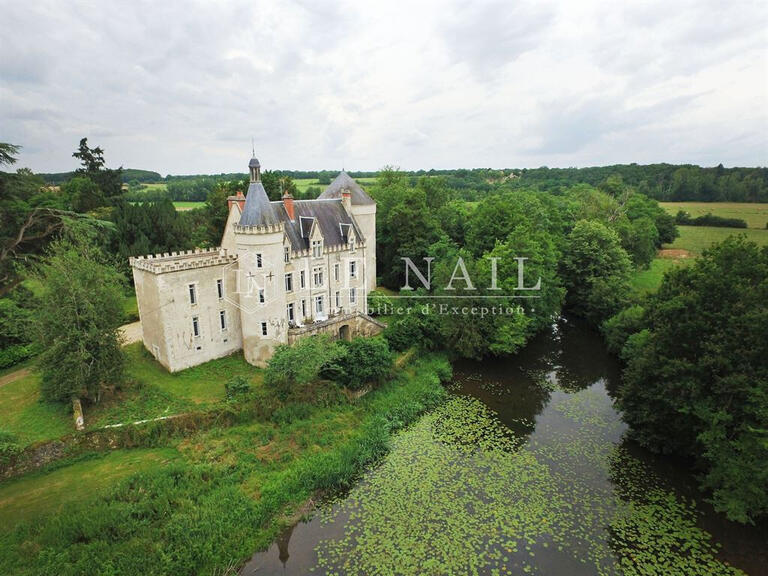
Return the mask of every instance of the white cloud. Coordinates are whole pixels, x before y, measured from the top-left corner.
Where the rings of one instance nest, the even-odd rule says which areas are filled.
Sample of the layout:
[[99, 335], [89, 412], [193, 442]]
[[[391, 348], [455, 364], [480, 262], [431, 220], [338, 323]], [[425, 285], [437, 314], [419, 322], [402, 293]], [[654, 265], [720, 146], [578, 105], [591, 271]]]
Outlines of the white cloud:
[[244, 171], [253, 137], [265, 168], [340, 168], [373, 170], [390, 163], [409, 168], [495, 166], [564, 166], [659, 161], [735, 165], [768, 165], [768, 8], [758, 1], [733, 3], [678, 1], [633, 4], [601, 2], [393, 2], [378, 5], [358, 2], [305, 2], [96, 3], [5, 2], [0, 28], [0, 140], [24, 145], [21, 163], [41, 172], [73, 168], [72, 152], [83, 135], [104, 148], [109, 163], [173, 173]]

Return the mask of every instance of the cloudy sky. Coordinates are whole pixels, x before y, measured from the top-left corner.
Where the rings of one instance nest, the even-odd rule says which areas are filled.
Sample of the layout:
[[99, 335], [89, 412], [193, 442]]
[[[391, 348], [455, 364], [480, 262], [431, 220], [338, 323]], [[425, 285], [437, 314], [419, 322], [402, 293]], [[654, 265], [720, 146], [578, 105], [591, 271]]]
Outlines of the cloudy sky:
[[633, 162], [688, 162], [706, 165], [768, 165], [768, 3], [718, 0], [639, 2], [548, 1], [458, 2], [265, 1], [229, 2], [51, 2], [0, 0], [0, 140], [24, 146], [19, 163], [40, 172], [73, 169], [71, 154], [82, 136], [106, 149], [107, 163], [176, 174], [245, 171], [253, 137], [257, 154], [265, 168], [374, 170], [388, 164], [405, 168], [580, 166]]

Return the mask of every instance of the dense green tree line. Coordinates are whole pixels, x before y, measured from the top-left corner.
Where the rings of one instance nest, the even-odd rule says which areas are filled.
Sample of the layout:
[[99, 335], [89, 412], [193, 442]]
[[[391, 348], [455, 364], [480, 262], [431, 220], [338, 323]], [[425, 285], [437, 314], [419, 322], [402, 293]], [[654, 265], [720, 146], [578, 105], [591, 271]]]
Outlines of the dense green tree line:
[[681, 267], [667, 273], [658, 292], [641, 304], [624, 310], [606, 322], [603, 327], [609, 346], [621, 355], [626, 364], [620, 396], [620, 404], [635, 439], [653, 451], [680, 456], [693, 461], [701, 476], [702, 486], [712, 491], [715, 508], [744, 523], [768, 514], [768, 315], [768, 250], [735, 235], [708, 250], [690, 266]]
[[[405, 303], [418, 313], [396, 319], [392, 330], [402, 336], [401, 340], [447, 347], [459, 355], [476, 358], [513, 353], [522, 348], [531, 336], [549, 324], [565, 305], [597, 325], [626, 306], [632, 299], [629, 281], [633, 268], [647, 266], [661, 243], [672, 241], [677, 233], [674, 220], [657, 203], [614, 180], [601, 189], [581, 184], [555, 194], [533, 188], [503, 187], [474, 204], [462, 202], [459, 191], [452, 190], [442, 177], [420, 177], [413, 185], [408, 175], [388, 168], [382, 172], [372, 192], [378, 202], [377, 255], [382, 285], [397, 291], [405, 286], [406, 258], [418, 266], [423, 276], [431, 275], [429, 287], [422, 286], [414, 270], [410, 270], [408, 286], [422, 291], [400, 291]], [[539, 282], [540, 289], [529, 290]]]

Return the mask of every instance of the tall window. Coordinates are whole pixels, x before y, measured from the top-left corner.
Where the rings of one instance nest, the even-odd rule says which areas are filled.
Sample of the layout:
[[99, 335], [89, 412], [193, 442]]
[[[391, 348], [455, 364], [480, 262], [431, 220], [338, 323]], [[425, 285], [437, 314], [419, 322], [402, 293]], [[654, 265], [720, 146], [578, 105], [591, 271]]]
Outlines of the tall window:
[[335, 281], [339, 281], [339, 265], [338, 263], [334, 265], [334, 279]]
[[293, 290], [292, 273], [289, 273], [285, 275], [285, 288], [286, 292], [292, 292]]
[[295, 320], [295, 306], [293, 302], [292, 302], [287, 305], [287, 318], [289, 322], [293, 323]]
[[258, 291], [258, 299], [259, 303], [265, 303], [265, 289], [261, 288]]
[[262, 268], [263, 264], [263, 260], [262, 255], [261, 253], [257, 253], [256, 256], [256, 267], [258, 268]]
[[290, 262], [290, 248], [288, 247], [284, 247], [284, 262], [286, 263]]
[[220, 323], [220, 327], [222, 331], [225, 331], [227, 328], [226, 311], [222, 310], [219, 313]]
[[197, 302], [196, 292], [196, 288], [195, 284], [190, 284], [188, 285], [190, 304], [195, 305]]
[[336, 308], [340, 308], [341, 306], [341, 302], [340, 293], [341, 292], [337, 291], [335, 293], [335, 302]]
[[305, 272], [306, 271], [302, 270], [300, 272], [300, 288], [303, 289], [305, 288], [306, 281], [305, 276]]
[[312, 243], [312, 250], [313, 256], [314, 258], [318, 258], [322, 256], [322, 241], [320, 240], [313, 240]]
[[319, 295], [315, 297], [315, 310], [316, 314], [321, 315], [323, 314], [324, 309], [324, 305], [323, 296]]
[[223, 280], [221, 279], [216, 280], [218, 299], [222, 299], [224, 295], [223, 286]]
[[263, 336], [267, 336], [268, 334], [267, 322], [262, 322], [261, 325], [262, 334]]
[[356, 302], [356, 289], [354, 288], [350, 288], [349, 295], [349, 300], [350, 304], [355, 304]]
[[200, 332], [199, 319], [197, 316], [193, 316], [192, 321], [193, 333], [194, 337], [198, 337], [200, 336]]
[[307, 312], [306, 301], [307, 300], [303, 299], [301, 301], [301, 310], [302, 318], [307, 318]]
[[357, 270], [356, 261], [351, 259], [350, 264], [350, 278], [356, 278], [357, 276]]
[[314, 286], [319, 287], [323, 285], [323, 267], [317, 267], [313, 269], [313, 278]]

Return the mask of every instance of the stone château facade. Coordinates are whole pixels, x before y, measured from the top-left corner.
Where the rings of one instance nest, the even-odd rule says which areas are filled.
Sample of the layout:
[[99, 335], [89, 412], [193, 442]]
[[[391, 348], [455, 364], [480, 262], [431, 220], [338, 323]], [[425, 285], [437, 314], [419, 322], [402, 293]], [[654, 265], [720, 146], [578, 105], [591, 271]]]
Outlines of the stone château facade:
[[344, 170], [316, 200], [294, 200], [288, 193], [279, 201], [270, 201], [261, 182], [259, 161], [253, 157], [249, 163], [250, 183], [247, 193], [228, 198], [228, 216], [220, 248], [130, 258], [145, 346], [171, 373], [242, 350], [247, 361], [262, 367], [279, 344], [291, 343], [306, 335], [325, 333], [341, 338], [379, 333], [383, 325], [365, 314], [368, 292], [376, 286], [376, 204]]

